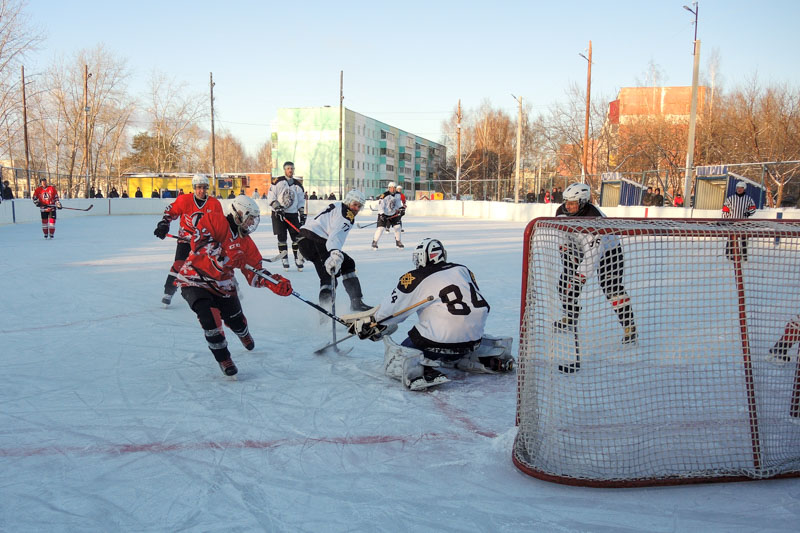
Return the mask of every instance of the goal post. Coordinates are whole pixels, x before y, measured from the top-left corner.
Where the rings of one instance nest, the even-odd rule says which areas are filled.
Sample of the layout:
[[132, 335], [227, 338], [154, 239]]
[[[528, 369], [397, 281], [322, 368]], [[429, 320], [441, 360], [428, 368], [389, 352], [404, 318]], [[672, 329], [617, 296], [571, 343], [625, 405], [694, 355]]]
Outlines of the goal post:
[[523, 256], [517, 398], [517, 434], [512, 455], [515, 465], [527, 474], [550, 481], [587, 486], [636, 486], [800, 476], [800, 332], [800, 220], [637, 219], [561, 217], [533, 219], [526, 228]]

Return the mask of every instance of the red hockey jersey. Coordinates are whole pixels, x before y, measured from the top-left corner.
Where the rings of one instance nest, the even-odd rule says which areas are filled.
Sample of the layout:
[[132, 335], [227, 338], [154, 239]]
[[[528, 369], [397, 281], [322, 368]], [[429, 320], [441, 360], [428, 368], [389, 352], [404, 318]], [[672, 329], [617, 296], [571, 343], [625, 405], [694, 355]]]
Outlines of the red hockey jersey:
[[191, 240], [191, 252], [178, 274], [176, 283], [177, 287], [190, 286], [202, 287], [223, 296], [229, 296], [235, 292], [234, 269], [238, 268], [244, 275], [251, 286], [256, 286], [257, 278], [253, 272], [245, 269], [245, 264], [257, 268], [261, 268], [262, 256], [250, 236], [240, 236], [238, 230], [221, 211], [211, 211], [199, 220]]
[[42, 209], [55, 205], [59, 198], [55, 187], [51, 185], [44, 187], [38, 186], [34, 192], [33, 199], [34, 203]]
[[195, 230], [196, 225], [203, 216], [214, 211], [223, 214], [222, 206], [216, 198], [208, 196], [203, 204], [200, 202], [193, 193], [189, 193], [178, 196], [175, 201], [168, 206], [164, 212], [166, 217], [170, 220], [174, 220], [180, 218], [180, 225], [178, 236], [183, 238], [187, 238], [191, 237]]

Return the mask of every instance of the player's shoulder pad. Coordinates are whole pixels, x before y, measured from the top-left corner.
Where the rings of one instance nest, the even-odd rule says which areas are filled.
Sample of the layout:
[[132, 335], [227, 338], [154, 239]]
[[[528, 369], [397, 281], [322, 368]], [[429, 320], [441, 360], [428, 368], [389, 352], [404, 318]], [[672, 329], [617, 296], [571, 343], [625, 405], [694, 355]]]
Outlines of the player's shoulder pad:
[[302, 184], [299, 180], [295, 179], [294, 180], [294, 185], [298, 186], [303, 192], [304, 190], [304, 188]]
[[387, 194], [388, 193], [382, 193], [378, 198], [378, 200], [380, 200], [384, 199]]
[[286, 179], [285, 176], [281, 176], [272, 180], [272, 185], [276, 185], [282, 181], [284, 181], [285, 183]]
[[452, 268], [457, 267], [462, 265], [450, 263], [444, 263], [422, 268], [418, 268], [408, 272], [400, 277], [396, 288], [401, 292], [408, 294], [412, 292], [428, 277], [436, 273]]
[[[344, 218], [348, 220], [352, 224], [354, 223], [354, 219], [356, 215], [342, 202], [340, 205], [341, 205], [341, 213]], [[336, 204], [332, 204], [330, 205], [334, 205]]]

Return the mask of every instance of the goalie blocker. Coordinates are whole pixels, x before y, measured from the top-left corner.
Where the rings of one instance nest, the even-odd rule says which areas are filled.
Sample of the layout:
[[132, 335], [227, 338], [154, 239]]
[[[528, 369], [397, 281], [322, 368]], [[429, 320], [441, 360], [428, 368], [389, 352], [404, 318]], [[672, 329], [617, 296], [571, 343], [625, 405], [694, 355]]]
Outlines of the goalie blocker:
[[[383, 338], [385, 345], [384, 369], [387, 375], [401, 381], [411, 390], [420, 390], [449, 381], [439, 368], [455, 368], [463, 371], [486, 373], [509, 372], [514, 366], [511, 350], [512, 338], [484, 336], [483, 332], [490, 307], [480, 293], [473, 274], [465, 266], [447, 262], [447, 254], [440, 240], [426, 238], [418, 244], [411, 258], [416, 268], [400, 277], [397, 285], [380, 306], [364, 312], [341, 317], [349, 326], [349, 331], [363, 339], [378, 340]], [[416, 307], [419, 321], [408, 333], [408, 337], [399, 345], [387, 336], [408, 316], [397, 312], [422, 299], [426, 301]], [[435, 298], [425, 298], [432, 293]]]

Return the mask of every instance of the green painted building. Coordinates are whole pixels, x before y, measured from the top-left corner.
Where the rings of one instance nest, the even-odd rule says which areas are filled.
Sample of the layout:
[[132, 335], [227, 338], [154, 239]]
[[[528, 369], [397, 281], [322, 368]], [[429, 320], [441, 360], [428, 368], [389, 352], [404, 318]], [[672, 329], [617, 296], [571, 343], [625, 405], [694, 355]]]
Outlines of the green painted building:
[[[345, 108], [343, 112], [341, 189], [344, 193], [354, 187], [363, 191], [367, 197], [380, 195], [391, 180], [404, 187], [404, 192], [409, 199], [415, 199], [415, 192], [432, 190], [438, 168], [444, 166], [446, 154], [445, 146], [428, 140]], [[318, 196], [334, 193], [339, 197], [339, 109], [329, 106], [308, 108], [281, 108], [271, 126], [272, 146], [273, 176], [283, 176], [283, 162], [292, 161], [295, 165], [295, 176], [302, 179], [304, 188], [310, 194], [315, 191]]]

